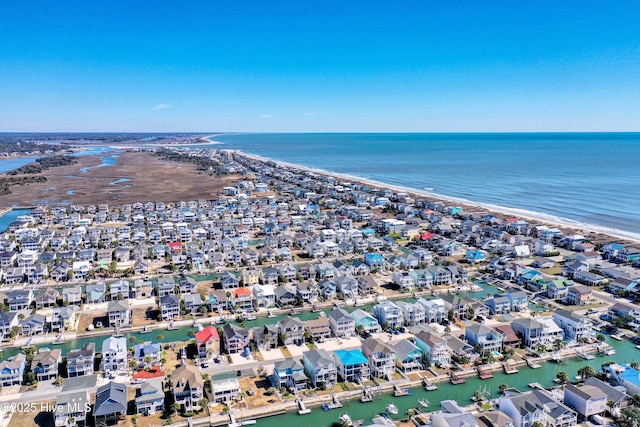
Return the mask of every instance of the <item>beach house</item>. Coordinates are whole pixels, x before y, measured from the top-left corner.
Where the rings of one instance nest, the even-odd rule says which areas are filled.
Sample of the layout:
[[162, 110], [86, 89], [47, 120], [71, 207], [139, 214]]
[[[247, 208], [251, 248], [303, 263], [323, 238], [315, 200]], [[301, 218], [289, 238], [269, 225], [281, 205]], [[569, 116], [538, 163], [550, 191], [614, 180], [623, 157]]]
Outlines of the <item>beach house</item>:
[[304, 372], [310, 379], [313, 387], [321, 389], [331, 389], [337, 382], [337, 367], [334, 359], [326, 350], [318, 349], [313, 349], [303, 353], [303, 360]]
[[127, 410], [127, 385], [111, 381], [97, 389], [93, 413], [95, 419], [96, 425], [114, 425], [119, 423], [126, 416]]
[[359, 349], [347, 350], [342, 349], [334, 351], [334, 359], [336, 363], [337, 371], [340, 378], [344, 381], [359, 383], [369, 379], [370, 375], [370, 369], [368, 364], [368, 360]]
[[186, 364], [182, 364], [172, 373], [172, 387], [171, 391], [174, 397], [175, 402], [181, 405], [185, 411], [192, 411], [200, 408], [200, 401], [204, 395], [204, 383], [201, 372], [196, 366]]
[[364, 340], [362, 344], [362, 352], [368, 360], [371, 375], [380, 378], [387, 378], [395, 369], [395, 353], [389, 345], [382, 341], [376, 338], [371, 337]]

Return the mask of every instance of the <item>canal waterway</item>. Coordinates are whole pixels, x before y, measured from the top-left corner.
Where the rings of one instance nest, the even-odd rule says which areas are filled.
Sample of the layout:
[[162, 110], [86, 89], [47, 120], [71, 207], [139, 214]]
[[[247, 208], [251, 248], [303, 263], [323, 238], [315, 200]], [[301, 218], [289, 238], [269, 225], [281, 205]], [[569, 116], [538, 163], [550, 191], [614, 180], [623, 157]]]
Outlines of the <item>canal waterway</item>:
[[[629, 363], [640, 358], [640, 351], [629, 341], [617, 341], [608, 339], [608, 343], [616, 350], [617, 354], [612, 356], [597, 355], [594, 360], [586, 360], [579, 358], [566, 359], [565, 364], [559, 364], [552, 362], [543, 363], [541, 368], [533, 369], [528, 366], [518, 367], [519, 373], [510, 375], [500, 372], [493, 373], [494, 377], [487, 380], [482, 380], [477, 377], [466, 378], [466, 384], [454, 385], [448, 382], [438, 383], [438, 390], [432, 391], [426, 391], [421, 387], [412, 389], [412, 396], [394, 397], [389, 393], [378, 396], [371, 403], [362, 403], [358, 400], [345, 402], [342, 408], [329, 411], [324, 411], [318, 407], [313, 408], [311, 414], [302, 416], [292, 412], [258, 420], [258, 424], [262, 427], [280, 427], [286, 425], [294, 425], [300, 427], [311, 427], [330, 426], [338, 421], [340, 414], [347, 413], [355, 420], [363, 419], [366, 424], [373, 417], [380, 413], [384, 413], [387, 405], [392, 402], [399, 408], [399, 414], [389, 416], [396, 421], [401, 419], [406, 411], [411, 408], [419, 408], [418, 399], [427, 399], [431, 405], [426, 411], [433, 411], [440, 410], [440, 401], [452, 399], [463, 405], [472, 404], [471, 397], [475, 391], [484, 390], [490, 391], [491, 398], [499, 398], [499, 386], [504, 383], [521, 391], [529, 391], [528, 383], [537, 382], [546, 387], [554, 386], [553, 380], [559, 371], [565, 371], [571, 379], [576, 376], [579, 368], [589, 365], [600, 372], [602, 363], [610, 361], [615, 361], [619, 363]], [[237, 419], [242, 416], [241, 412], [236, 414]]]

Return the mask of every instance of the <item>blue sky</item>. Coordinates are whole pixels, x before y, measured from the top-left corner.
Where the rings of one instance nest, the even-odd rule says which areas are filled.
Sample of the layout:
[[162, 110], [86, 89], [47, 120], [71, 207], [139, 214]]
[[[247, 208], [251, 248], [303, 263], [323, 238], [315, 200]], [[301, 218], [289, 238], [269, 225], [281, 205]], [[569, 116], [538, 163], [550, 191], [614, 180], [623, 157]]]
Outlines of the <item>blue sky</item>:
[[333, 132], [552, 131], [640, 131], [640, 1], [539, 1], [535, 2], [493, 1], [287, 1], [148, 1], [33, 1], [5, 2], [0, 8], [0, 131], [232, 131]]

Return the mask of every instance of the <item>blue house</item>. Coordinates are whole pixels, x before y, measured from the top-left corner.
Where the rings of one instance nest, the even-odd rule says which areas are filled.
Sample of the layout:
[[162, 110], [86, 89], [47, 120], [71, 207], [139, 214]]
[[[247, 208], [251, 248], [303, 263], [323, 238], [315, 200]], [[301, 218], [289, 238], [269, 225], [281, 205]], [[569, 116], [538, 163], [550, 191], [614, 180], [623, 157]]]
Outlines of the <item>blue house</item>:
[[366, 254], [365, 255], [365, 264], [370, 267], [379, 267], [384, 266], [385, 262], [385, 260], [383, 256], [379, 254], [372, 253], [368, 253]]
[[339, 376], [345, 381], [354, 382], [358, 383], [365, 380], [369, 379], [370, 373], [370, 369], [368, 365], [368, 360], [358, 348], [354, 350], [337, 350], [334, 352], [334, 356]]
[[371, 333], [378, 332], [382, 329], [380, 325], [375, 317], [369, 313], [361, 309], [355, 309], [350, 315], [355, 321], [355, 327], [358, 331], [358, 326], [362, 325], [364, 332]]
[[484, 251], [480, 250], [472, 249], [474, 250], [469, 250], [466, 254], [465, 259], [466, 259], [468, 263], [473, 264], [481, 262], [483, 262], [486, 260], [486, 256]]
[[4, 361], [0, 362], [0, 386], [5, 387], [16, 385], [20, 385], [22, 382], [24, 372], [26, 364], [26, 359], [24, 354], [20, 353]]

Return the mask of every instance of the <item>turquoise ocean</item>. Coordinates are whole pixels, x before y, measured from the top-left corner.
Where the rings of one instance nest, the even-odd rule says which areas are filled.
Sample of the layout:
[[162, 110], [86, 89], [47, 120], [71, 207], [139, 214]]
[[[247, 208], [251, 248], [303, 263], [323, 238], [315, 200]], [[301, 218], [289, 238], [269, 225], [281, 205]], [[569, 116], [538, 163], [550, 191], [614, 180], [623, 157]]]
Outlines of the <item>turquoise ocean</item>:
[[440, 195], [490, 206], [510, 208], [514, 213], [550, 220], [564, 219], [570, 225], [640, 238], [640, 133], [567, 133], [389, 134], [370, 133], [354, 134], [223, 134], [208, 138], [219, 143], [215, 148], [239, 150], [280, 161], [376, 181], [390, 185], [431, 192]]

